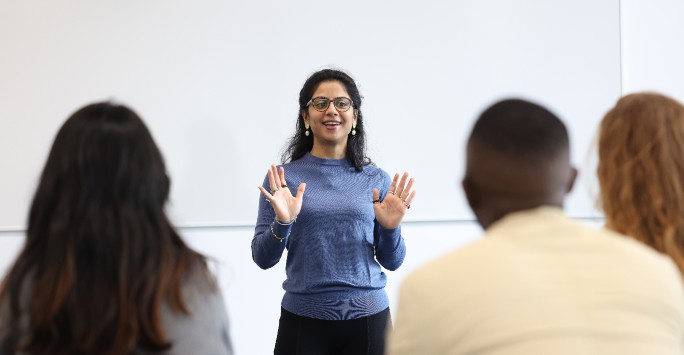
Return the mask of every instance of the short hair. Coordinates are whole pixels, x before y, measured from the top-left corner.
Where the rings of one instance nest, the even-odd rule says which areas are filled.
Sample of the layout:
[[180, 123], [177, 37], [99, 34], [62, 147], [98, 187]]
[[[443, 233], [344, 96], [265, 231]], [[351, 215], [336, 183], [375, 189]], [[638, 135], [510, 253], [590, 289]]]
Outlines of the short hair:
[[606, 113], [600, 125], [598, 144], [599, 163], [597, 171], [600, 187], [601, 201], [608, 228], [637, 239], [672, 258], [684, 275], [684, 106], [672, 98], [656, 93], [637, 93], [622, 97], [611, 110]]
[[361, 171], [364, 165], [372, 164], [371, 159], [366, 156], [366, 136], [363, 115], [361, 108], [362, 104], [362, 97], [354, 80], [350, 75], [340, 70], [334, 69], [323, 69], [312, 74], [305, 82], [300, 91], [299, 98], [299, 108], [295, 132], [289, 141], [282, 155], [282, 162], [294, 161], [302, 157], [313, 148], [313, 135], [308, 136], [304, 134], [306, 130], [303, 121], [303, 117], [302, 113], [307, 109], [307, 104], [315, 91], [322, 82], [333, 81], [339, 82], [344, 86], [352, 101], [356, 116], [357, 122], [355, 127], [356, 135], [350, 135], [347, 144], [346, 153], [346, 157], [349, 162], [357, 171]]
[[530, 160], [547, 160], [555, 158], [560, 154], [569, 151], [569, 139], [567, 129], [560, 119], [550, 111], [540, 105], [520, 99], [506, 99], [493, 104], [482, 113], [472, 129], [469, 142], [476, 142], [498, 153], [515, 158]]

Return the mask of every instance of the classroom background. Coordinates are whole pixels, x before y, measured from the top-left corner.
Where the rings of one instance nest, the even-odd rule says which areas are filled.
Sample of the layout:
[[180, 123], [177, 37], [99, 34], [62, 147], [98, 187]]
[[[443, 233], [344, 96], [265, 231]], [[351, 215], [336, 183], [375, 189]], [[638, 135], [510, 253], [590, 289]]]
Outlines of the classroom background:
[[31, 0], [0, 2], [0, 237], [0, 273], [4, 273], [23, 243], [28, 208], [47, 153], [58, 128], [71, 113], [87, 103], [110, 99], [129, 105], [143, 117], [164, 154], [173, 183], [168, 211], [180, 233], [192, 246], [213, 258], [228, 308], [235, 351], [239, 354], [271, 354], [277, 330], [285, 261], [264, 272], [252, 262], [250, 248], [261, 184], [270, 163], [279, 163], [280, 154], [296, 125], [298, 92], [305, 79], [316, 70], [332, 66], [350, 72], [364, 97], [363, 109], [371, 159], [389, 173], [408, 171], [416, 178], [417, 197], [402, 227], [407, 249], [406, 263], [397, 271], [389, 272], [387, 290], [394, 308], [401, 279], [424, 262], [478, 238], [481, 232], [461, 192], [466, 137], [480, 110], [500, 98], [517, 96], [536, 101], [554, 110], [569, 126], [574, 164], [581, 170], [578, 183], [567, 201], [566, 210], [571, 217], [598, 225], [603, 222], [597, 200], [594, 141], [599, 120], [622, 94], [651, 89], [684, 101], [683, 2], [674, 0], [593, 0], [563, 1], [531, 0], [401, 1], [285, 2], [275, 0], [137, 1]]

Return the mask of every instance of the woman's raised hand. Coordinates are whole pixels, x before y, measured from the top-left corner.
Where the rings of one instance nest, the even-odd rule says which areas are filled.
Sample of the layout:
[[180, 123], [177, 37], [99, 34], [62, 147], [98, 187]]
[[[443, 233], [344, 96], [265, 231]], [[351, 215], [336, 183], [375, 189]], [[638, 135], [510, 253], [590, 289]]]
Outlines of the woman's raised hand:
[[298, 187], [296, 195], [294, 197], [287, 186], [283, 166], [278, 169], [274, 163], [268, 170], [268, 176], [270, 191], [268, 191], [262, 186], [258, 186], [261, 192], [264, 196], [273, 206], [278, 221], [285, 223], [290, 222], [295, 219], [301, 210], [306, 183], [301, 183]]
[[375, 216], [377, 220], [384, 229], [393, 229], [399, 226], [406, 212], [409, 208], [415, 196], [416, 191], [411, 189], [415, 180], [409, 177], [409, 175], [406, 171], [399, 182], [399, 173], [395, 174], [391, 185], [387, 194], [382, 202], [379, 201], [379, 192], [376, 187], [373, 191], [373, 201]]

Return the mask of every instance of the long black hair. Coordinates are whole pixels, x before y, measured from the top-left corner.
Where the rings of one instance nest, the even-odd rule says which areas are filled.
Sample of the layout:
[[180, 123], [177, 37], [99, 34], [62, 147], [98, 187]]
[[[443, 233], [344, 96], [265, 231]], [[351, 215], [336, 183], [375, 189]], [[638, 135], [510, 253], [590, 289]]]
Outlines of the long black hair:
[[350, 163], [357, 171], [361, 171], [364, 165], [372, 164], [371, 159], [366, 156], [366, 137], [364, 127], [363, 115], [361, 110], [362, 98], [354, 80], [347, 74], [339, 70], [331, 69], [323, 69], [312, 74], [306, 81], [300, 91], [299, 100], [299, 110], [296, 125], [296, 129], [281, 157], [283, 163], [290, 161], [294, 161], [300, 158], [313, 149], [313, 135], [306, 136], [303, 114], [307, 108], [306, 104], [308, 103], [319, 84], [328, 81], [338, 81], [343, 85], [352, 100], [357, 120], [355, 128], [356, 132], [355, 136], [350, 134], [347, 142], [346, 153], [346, 157]]
[[[213, 282], [206, 269], [206, 258], [186, 245], [171, 225], [164, 211], [170, 185], [162, 156], [146, 126], [137, 114], [127, 107], [106, 102], [88, 105], [74, 113], [62, 126], [55, 139], [30, 208], [26, 242], [0, 288], [0, 304], [9, 304], [9, 329], [5, 343], [14, 352], [34, 354], [128, 354], [138, 347], [150, 350], [168, 349], [171, 344], [165, 333], [160, 316], [162, 302], [180, 313], [188, 313], [181, 291], [182, 282], [190, 275], [205, 275]], [[30, 329], [20, 328], [22, 317], [28, 317]]]

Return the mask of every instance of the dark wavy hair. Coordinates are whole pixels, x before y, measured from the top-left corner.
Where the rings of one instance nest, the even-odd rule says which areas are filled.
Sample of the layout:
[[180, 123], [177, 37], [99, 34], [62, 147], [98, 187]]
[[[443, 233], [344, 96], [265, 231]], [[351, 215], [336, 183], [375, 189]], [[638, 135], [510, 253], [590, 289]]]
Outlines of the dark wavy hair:
[[357, 120], [356, 129], [356, 135], [349, 135], [346, 151], [346, 157], [350, 163], [357, 171], [361, 171], [364, 165], [372, 164], [371, 159], [366, 156], [366, 136], [364, 128], [363, 114], [361, 110], [362, 98], [354, 80], [347, 74], [339, 70], [331, 69], [323, 69], [312, 74], [306, 81], [300, 91], [299, 100], [299, 110], [296, 125], [296, 129], [294, 134], [290, 139], [281, 157], [283, 163], [299, 159], [312, 149], [313, 145], [313, 135], [306, 136], [303, 118], [303, 114], [307, 109], [306, 105], [309, 101], [320, 83], [328, 81], [338, 81], [343, 85], [352, 100]]
[[[95, 103], [78, 110], [62, 126], [55, 139], [30, 208], [26, 241], [24, 246], [0, 287], [0, 304], [8, 306], [8, 338], [0, 340], [14, 352], [33, 354], [130, 354], [135, 348], [158, 351], [170, 348], [160, 317], [160, 307], [164, 302], [175, 312], [189, 313], [180, 290], [185, 277], [207, 277], [211, 285], [216, 285], [207, 269], [206, 258], [188, 247], [172, 227], [164, 211], [170, 185], [162, 156], [146, 126], [136, 113], [124, 106], [111, 103]], [[22, 320], [28, 318], [28, 329]]]

